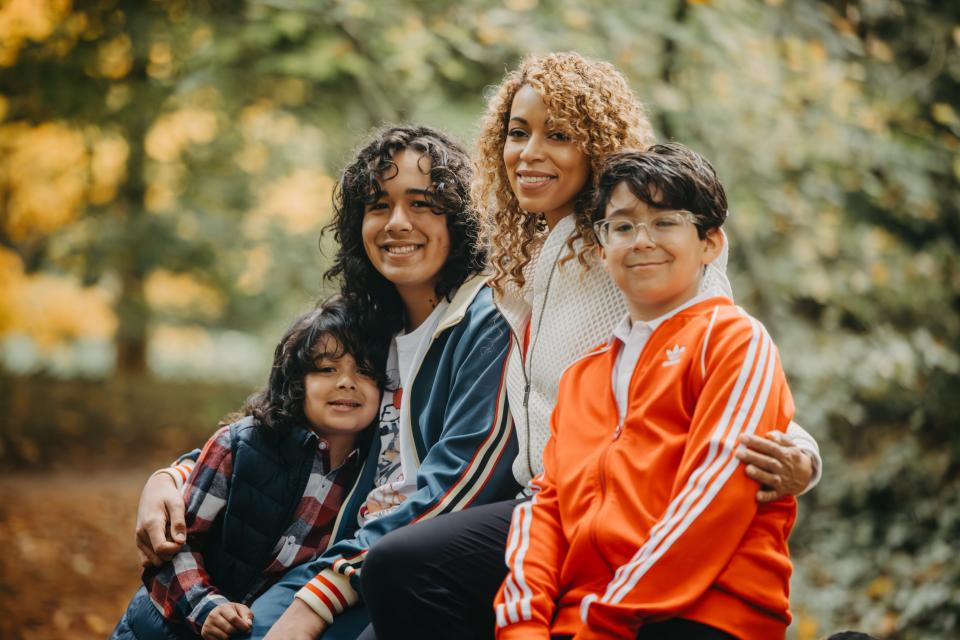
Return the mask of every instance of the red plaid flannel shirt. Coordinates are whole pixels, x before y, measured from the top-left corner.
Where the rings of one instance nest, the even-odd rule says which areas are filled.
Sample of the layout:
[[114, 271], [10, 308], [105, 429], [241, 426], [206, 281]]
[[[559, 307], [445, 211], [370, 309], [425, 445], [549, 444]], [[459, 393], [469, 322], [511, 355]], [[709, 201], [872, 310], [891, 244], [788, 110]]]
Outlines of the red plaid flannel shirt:
[[[144, 571], [143, 580], [155, 605], [165, 618], [188, 621], [198, 633], [207, 616], [215, 607], [228, 601], [219, 591], [204, 568], [203, 550], [218, 542], [208, 536], [227, 502], [232, 474], [231, 438], [229, 427], [223, 427], [214, 434], [205, 446], [187, 481], [184, 493], [186, 508], [187, 542], [172, 560], [159, 568], [149, 568]], [[281, 577], [292, 567], [313, 559], [327, 548], [338, 512], [356, 475], [359, 465], [359, 452], [355, 450], [343, 465], [331, 470], [326, 441], [321, 438], [308, 482], [293, 518], [282, 537], [276, 543], [271, 561], [262, 574], [262, 580], [243, 598], [246, 603]]]

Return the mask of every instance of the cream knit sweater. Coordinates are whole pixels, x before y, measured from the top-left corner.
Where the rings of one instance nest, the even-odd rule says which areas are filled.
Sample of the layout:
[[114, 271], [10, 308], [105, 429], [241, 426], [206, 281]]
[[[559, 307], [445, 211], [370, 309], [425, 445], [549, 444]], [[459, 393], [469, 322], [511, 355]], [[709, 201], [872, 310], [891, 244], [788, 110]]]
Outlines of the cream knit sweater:
[[[569, 216], [560, 221], [546, 236], [535, 241], [531, 260], [525, 269], [526, 282], [522, 289], [509, 282], [495, 302], [516, 336], [507, 363], [507, 392], [519, 442], [519, 453], [512, 470], [517, 481], [524, 486], [543, 470], [542, 453], [550, 434], [549, 419], [556, 400], [560, 377], [565, 368], [582, 354], [610, 338], [613, 330], [628, 311], [621, 293], [596, 259], [591, 255], [591, 268], [585, 270], [576, 259], [559, 264], [567, 249], [566, 241], [575, 229], [573, 217]], [[787, 433], [798, 446], [812, 454], [816, 469], [808, 490], [819, 481], [822, 466], [816, 441], [798, 425], [791, 423]], [[723, 254], [701, 284], [701, 290], [715, 289], [732, 296], [725, 274], [727, 251], [725, 245]], [[529, 322], [530, 328], [528, 354], [525, 362], [521, 352], [524, 333]]]

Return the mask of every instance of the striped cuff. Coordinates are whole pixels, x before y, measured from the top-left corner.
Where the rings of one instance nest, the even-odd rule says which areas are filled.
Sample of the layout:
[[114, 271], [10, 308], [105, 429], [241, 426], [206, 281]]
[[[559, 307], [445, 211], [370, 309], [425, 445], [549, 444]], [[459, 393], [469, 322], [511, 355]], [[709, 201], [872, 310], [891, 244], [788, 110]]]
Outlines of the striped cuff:
[[[350, 577], [327, 567], [312, 579], [294, 596], [304, 602], [328, 624], [332, 624], [335, 617], [359, 601], [359, 595], [350, 582]], [[352, 567], [348, 572], [353, 573]]]
[[163, 473], [171, 477], [178, 491], [182, 491], [187, 479], [195, 466], [195, 461], [187, 459], [184, 462], [161, 469], [157, 471], [152, 475]]
[[205, 597], [191, 612], [187, 618], [188, 622], [192, 624], [197, 632], [200, 632], [206, 619], [213, 610], [218, 606], [222, 604], [227, 604], [231, 601], [219, 593], [211, 593]]

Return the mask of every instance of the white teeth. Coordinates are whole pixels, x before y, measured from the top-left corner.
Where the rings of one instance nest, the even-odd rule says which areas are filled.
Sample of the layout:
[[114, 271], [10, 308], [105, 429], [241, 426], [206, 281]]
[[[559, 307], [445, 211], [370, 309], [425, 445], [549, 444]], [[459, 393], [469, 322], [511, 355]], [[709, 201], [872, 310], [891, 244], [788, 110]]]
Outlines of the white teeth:
[[532, 176], [520, 175], [518, 177], [518, 181], [523, 184], [540, 184], [548, 181], [552, 179], [551, 177], [547, 176]]
[[384, 247], [387, 252], [392, 254], [399, 255], [404, 255], [409, 254], [413, 252], [418, 249], [418, 245], [404, 245], [400, 246], [395, 245], [391, 246]]

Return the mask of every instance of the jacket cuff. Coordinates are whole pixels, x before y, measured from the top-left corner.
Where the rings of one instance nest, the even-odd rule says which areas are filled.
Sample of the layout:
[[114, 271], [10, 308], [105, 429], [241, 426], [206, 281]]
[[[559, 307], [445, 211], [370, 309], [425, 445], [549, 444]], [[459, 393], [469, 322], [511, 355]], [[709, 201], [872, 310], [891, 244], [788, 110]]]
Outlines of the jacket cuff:
[[551, 637], [549, 628], [541, 624], [531, 621], [525, 621], [512, 624], [496, 630], [496, 640], [550, 640]]
[[190, 613], [187, 618], [187, 621], [194, 626], [196, 632], [199, 634], [207, 617], [218, 606], [222, 604], [226, 604], [230, 602], [227, 598], [220, 594], [216, 593], [212, 593], [205, 597]]
[[178, 491], [182, 492], [187, 479], [195, 466], [195, 461], [187, 459], [180, 463], [156, 471], [153, 475], [161, 474], [162, 473], [168, 475], [173, 481]]
[[359, 595], [351, 584], [349, 576], [340, 573], [330, 568], [326, 568], [309, 581], [295, 596], [306, 604], [328, 624], [332, 624], [336, 616], [359, 601]]

